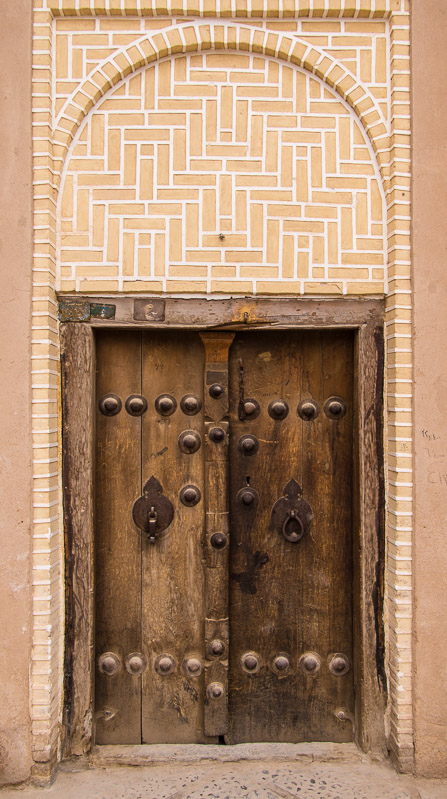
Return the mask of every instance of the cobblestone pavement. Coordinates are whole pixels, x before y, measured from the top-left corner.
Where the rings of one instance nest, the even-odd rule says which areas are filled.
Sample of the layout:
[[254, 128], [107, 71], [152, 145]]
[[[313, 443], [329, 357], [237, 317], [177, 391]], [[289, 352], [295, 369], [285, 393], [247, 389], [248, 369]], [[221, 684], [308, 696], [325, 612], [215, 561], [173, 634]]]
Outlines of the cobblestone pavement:
[[100, 757], [89, 764], [69, 761], [62, 765], [52, 786], [42, 788], [29, 786], [3, 789], [0, 793], [1, 799], [49, 799], [54, 796], [60, 799], [317, 799], [433, 799], [447, 799], [447, 781], [417, 780], [397, 773], [387, 761], [378, 763], [358, 754], [350, 757], [335, 757], [329, 760], [306, 756], [293, 761], [281, 759], [224, 759], [209, 760], [198, 759], [187, 764], [174, 759], [169, 762], [160, 762], [149, 765], [123, 765], [113, 765]]

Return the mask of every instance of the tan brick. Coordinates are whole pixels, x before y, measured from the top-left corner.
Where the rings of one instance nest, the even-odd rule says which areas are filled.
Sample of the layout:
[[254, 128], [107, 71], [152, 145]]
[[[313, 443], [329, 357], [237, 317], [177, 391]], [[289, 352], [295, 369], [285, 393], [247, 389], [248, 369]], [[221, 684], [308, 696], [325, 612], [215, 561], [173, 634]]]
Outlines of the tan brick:
[[306, 294], [331, 294], [335, 295], [343, 293], [343, 288], [342, 283], [336, 283], [306, 282], [304, 285], [304, 290]]
[[199, 243], [199, 203], [187, 203], [185, 210], [185, 242], [187, 247], [198, 247]]
[[278, 268], [270, 266], [261, 266], [240, 267], [240, 272], [241, 278], [251, 278], [255, 279], [268, 278], [277, 278], [278, 274]]
[[136, 183], [137, 146], [133, 144], [126, 144], [124, 148], [124, 185], [135, 185]]
[[323, 237], [314, 236], [312, 240], [312, 259], [313, 263], [324, 263], [324, 241]]
[[278, 167], [278, 131], [268, 131], [266, 134], [265, 159], [265, 171], [270, 172], [276, 172]]
[[216, 192], [213, 190], [203, 190], [203, 201], [202, 210], [203, 220], [202, 222], [203, 230], [207, 231], [216, 230]]
[[301, 217], [301, 209], [299, 206], [286, 204], [269, 204], [267, 207], [267, 215], [276, 217], [276, 216], [284, 218], [297, 217]]
[[101, 114], [93, 114], [91, 122], [91, 155], [104, 155], [104, 116]]
[[143, 200], [153, 198], [153, 159], [140, 159], [140, 175], [139, 198]]
[[[296, 128], [298, 125], [297, 117], [293, 114], [287, 116], [275, 115], [267, 115], [267, 125], [270, 127], [286, 128], [291, 127]], [[307, 127], [306, 122], [312, 118], [309, 117], [302, 117], [301, 122], [302, 126]], [[310, 124], [307, 126], [312, 127]], [[335, 125], [331, 125], [332, 128]]]
[[165, 245], [166, 239], [165, 235], [161, 234], [155, 234], [154, 239], [154, 271], [155, 275], [165, 275]]
[[150, 109], [154, 108], [155, 102], [155, 71], [154, 67], [146, 70], [144, 74], [144, 97], [145, 99], [144, 106], [146, 109]]
[[68, 37], [64, 35], [58, 35], [56, 39], [56, 78], [66, 78], [68, 75]]
[[73, 216], [73, 175], [67, 175], [64, 186], [63, 193], [62, 192], [61, 211], [62, 217], [69, 218]]
[[267, 222], [267, 261], [271, 263], [274, 262], [278, 262], [279, 256], [279, 221], [269, 219]]
[[262, 263], [263, 259], [263, 254], [261, 250], [229, 250], [225, 252], [225, 261], [231, 263], [231, 262], [240, 263], [250, 263], [257, 264]]
[[226, 293], [243, 294], [252, 293], [253, 289], [253, 285], [251, 282], [243, 281], [228, 281], [230, 280], [221, 281], [213, 280], [211, 283], [211, 291], [215, 293]]
[[167, 292], [178, 293], [184, 292], [187, 293], [205, 293], [207, 290], [207, 286], [206, 282], [199, 280], [190, 280], [186, 281], [176, 280], [167, 280], [166, 286]]
[[357, 196], [355, 213], [356, 217], [356, 235], [368, 235], [369, 230], [368, 209], [368, 198], [366, 193], [359, 193]]
[[182, 261], [182, 235], [183, 227], [181, 219], [171, 219], [169, 223], [169, 259], [175, 261]]
[[295, 241], [293, 236], [285, 235], [282, 239], [282, 276], [285, 278], [294, 278], [295, 249]]
[[278, 91], [276, 87], [271, 87], [263, 85], [264, 86], [237, 86], [236, 93], [237, 97], [264, 97], [262, 98], [271, 97], [278, 97]]
[[248, 102], [238, 100], [236, 103], [236, 141], [241, 142], [239, 141], [247, 142], [248, 124]]
[[72, 234], [62, 233], [61, 236], [61, 245], [63, 248], [72, 247], [78, 248], [79, 247], [88, 247], [90, 243], [89, 234]]
[[250, 117], [251, 123], [250, 153], [251, 158], [263, 155], [263, 118], [260, 116], [254, 115]]
[[243, 159], [237, 161], [227, 160], [226, 165], [226, 170], [229, 172], [260, 172], [262, 168], [262, 160], [241, 160]]
[[[166, 227], [166, 219], [162, 218], [150, 218], [144, 217], [143, 219], [139, 218], [123, 218], [123, 228], [127, 230], [148, 230], [153, 229], [164, 230]], [[141, 239], [143, 234], [139, 234]]]
[[114, 171], [119, 171], [121, 163], [121, 132], [118, 130], [111, 130], [108, 134], [108, 169]]
[[324, 233], [324, 222], [315, 221], [307, 220], [286, 220], [283, 224], [284, 231], [291, 231], [307, 233]]
[[79, 174], [77, 178], [78, 186], [92, 186], [111, 185], [118, 186], [120, 182], [120, 178], [119, 174], [108, 174], [104, 172], [99, 172], [91, 174]]
[[251, 247], [262, 247], [264, 238], [263, 205], [253, 203], [250, 206], [250, 243]]
[[103, 256], [101, 251], [85, 250], [63, 250], [61, 254], [61, 260], [64, 262], [72, 262], [76, 261], [81, 262], [95, 262], [97, 263], [103, 261]]
[[247, 192], [239, 190], [236, 193], [236, 230], [245, 230], [247, 226]]
[[102, 247], [104, 243], [104, 233], [105, 211], [105, 205], [95, 205], [93, 208], [93, 229], [92, 240], [93, 246], [98, 247]]
[[281, 186], [292, 186], [292, 168], [293, 148], [289, 146], [283, 146], [281, 149]]
[[219, 250], [211, 250], [199, 249], [201, 250], [186, 251], [186, 261], [193, 263], [197, 261], [199, 262], [214, 263], [220, 263], [222, 259], [222, 252]]
[[135, 237], [133, 233], [127, 232], [123, 234], [123, 275], [134, 275], [135, 271]]

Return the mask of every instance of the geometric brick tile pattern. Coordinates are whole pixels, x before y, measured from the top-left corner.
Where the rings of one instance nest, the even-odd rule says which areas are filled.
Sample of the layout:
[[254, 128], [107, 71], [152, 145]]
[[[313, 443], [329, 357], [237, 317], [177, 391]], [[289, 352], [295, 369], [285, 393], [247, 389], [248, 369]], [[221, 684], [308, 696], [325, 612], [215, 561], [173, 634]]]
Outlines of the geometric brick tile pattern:
[[165, 291], [358, 294], [384, 291], [384, 207], [374, 159], [365, 134], [350, 109], [320, 81], [301, 70], [272, 59], [249, 54], [216, 52], [175, 57], [139, 71], [110, 92], [87, 118], [72, 148], [62, 186], [58, 234], [61, 290], [100, 291]]
[[[385, 119], [388, 115], [388, 20], [342, 19], [288, 19], [284, 20], [262, 19], [255, 20], [257, 28], [300, 37], [310, 44], [323, 49], [356, 76], [378, 101]], [[54, 112], [58, 114], [67, 98], [78, 85], [100, 62], [109, 57], [121, 47], [128, 45], [146, 33], [155, 33], [158, 29], [185, 24], [191, 21], [180, 17], [164, 17], [102, 18], [98, 17], [82, 18], [65, 17], [56, 19], [54, 23], [56, 62], [56, 80], [54, 102]]]

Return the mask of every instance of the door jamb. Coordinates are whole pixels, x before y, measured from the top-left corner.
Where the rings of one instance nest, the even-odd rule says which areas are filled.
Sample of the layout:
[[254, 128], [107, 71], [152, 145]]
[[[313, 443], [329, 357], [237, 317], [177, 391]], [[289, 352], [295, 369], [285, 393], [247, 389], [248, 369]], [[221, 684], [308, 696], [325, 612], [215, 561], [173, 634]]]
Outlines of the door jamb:
[[355, 717], [352, 721], [354, 741], [366, 752], [386, 752], [384, 721], [387, 696], [383, 615], [385, 532], [384, 520], [383, 421], [383, 387], [384, 365], [383, 336], [384, 300], [375, 298], [350, 299], [242, 298], [238, 299], [99, 297], [77, 296], [60, 297], [60, 325], [62, 404], [62, 460], [65, 560], [65, 622], [63, 756], [84, 755], [91, 750], [93, 730], [94, 634], [94, 589], [93, 556], [95, 375], [96, 371], [94, 330], [102, 327], [123, 329], [184, 328], [201, 330], [294, 329], [351, 329], [355, 331], [354, 374], [355, 397], [354, 470], [353, 556], [354, 560], [353, 600], [354, 610], [354, 680], [356, 695]]

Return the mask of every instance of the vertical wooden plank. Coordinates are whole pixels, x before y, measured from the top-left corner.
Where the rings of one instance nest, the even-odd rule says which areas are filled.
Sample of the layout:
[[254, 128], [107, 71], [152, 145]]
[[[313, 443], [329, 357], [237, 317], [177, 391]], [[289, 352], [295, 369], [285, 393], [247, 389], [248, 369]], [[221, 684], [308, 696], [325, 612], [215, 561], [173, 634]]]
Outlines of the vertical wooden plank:
[[[143, 539], [142, 564], [143, 639], [148, 666], [143, 676], [142, 738], [144, 743], [203, 743], [209, 741], [203, 730], [204, 688], [204, 570], [203, 565], [204, 501], [203, 351], [199, 336], [196, 332], [151, 331], [143, 334], [143, 392], [148, 401], [148, 409], [143, 419], [142, 456], [143, 483], [154, 475], [162, 485], [164, 494], [174, 506], [173, 521], [154, 543]], [[179, 436], [186, 431], [192, 431], [200, 436], [201, 448], [189, 454], [179, 448]], [[194, 485], [200, 490], [202, 499], [191, 508], [180, 502], [180, 492], [186, 485]], [[170, 415], [159, 414], [155, 408], [155, 401], [161, 394], [170, 394], [175, 400], [177, 409]], [[195, 395], [203, 406], [198, 414], [189, 415], [182, 410], [181, 399], [188, 394]], [[173, 658], [175, 667], [171, 674], [163, 674], [157, 671], [158, 658], [166, 654]], [[198, 660], [202, 667], [196, 676], [187, 672], [187, 660]]]
[[385, 532], [384, 505], [384, 468], [382, 423], [383, 417], [383, 383], [384, 357], [383, 330], [381, 325], [373, 321], [360, 327], [357, 334], [355, 360], [356, 368], [355, 381], [357, 402], [355, 432], [355, 448], [357, 455], [355, 466], [355, 493], [358, 498], [354, 507], [354, 523], [359, 547], [354, 552], [354, 587], [356, 600], [354, 605], [355, 667], [358, 701], [356, 705], [356, 726], [359, 745], [366, 751], [386, 751], [386, 744], [383, 721], [387, 696], [387, 685], [384, 660], [385, 653], [383, 608], [384, 598]]
[[[232, 537], [230, 575], [231, 654], [230, 659], [230, 742], [255, 741], [352, 740], [352, 724], [337, 717], [338, 710], [353, 711], [352, 670], [342, 677], [335, 677], [328, 668], [332, 654], [344, 652], [352, 664], [351, 569], [352, 351], [349, 334], [302, 332], [255, 333], [238, 336], [232, 351], [230, 390], [230, 418], [232, 429], [230, 465], [231, 519]], [[315, 514], [312, 530], [297, 543], [290, 543], [271, 524], [271, 510], [291, 478], [298, 481]], [[245, 396], [258, 400], [261, 411], [256, 419], [239, 421], [239, 359], [244, 365]], [[331, 393], [344, 397], [348, 408], [346, 416], [338, 422], [327, 419], [322, 406]], [[300, 400], [313, 398], [321, 409], [315, 421], [303, 421], [296, 412]], [[317, 674], [308, 677], [300, 666], [300, 657], [307, 652], [317, 652], [321, 665]], [[245, 509], [238, 499], [238, 491], [248, 484], [259, 493], [258, 506]], [[274, 420], [268, 413], [269, 402], [282, 399], [288, 403], [289, 413], [283, 420]], [[248, 456], [240, 453], [240, 436], [253, 434], [258, 440], [258, 453]], [[260, 669], [248, 674], [242, 664], [244, 654], [254, 652]], [[291, 667], [281, 675], [275, 668], [275, 656], [287, 656]]]
[[93, 474], [94, 452], [93, 426], [94, 412], [94, 342], [91, 327], [83, 324], [60, 324], [62, 397], [63, 495], [65, 551], [65, 627], [64, 694], [65, 755], [83, 755], [91, 748], [93, 701], [92, 671], [94, 659], [93, 642]]
[[[205, 732], [209, 735], [224, 735], [228, 730], [228, 657], [229, 637], [228, 604], [229, 530], [228, 519], [228, 365], [229, 349], [234, 338], [234, 333], [210, 333], [200, 333], [205, 350], [205, 375], [204, 384], [206, 437], [205, 492], [206, 518], [206, 541], [205, 545], [206, 567], [205, 635], [206, 639], [206, 697], [204, 717]], [[213, 655], [213, 641], [217, 650]]]
[[[102, 744], [130, 744], [141, 743], [141, 676], [129, 674], [125, 667], [125, 657], [141, 650], [141, 537], [132, 520], [132, 505], [141, 492], [141, 418], [129, 414], [125, 408], [125, 401], [128, 395], [141, 393], [141, 332], [108, 331], [100, 332], [97, 338], [97, 385], [96, 422], [97, 436], [96, 459], [96, 523], [95, 527], [96, 631], [96, 742]], [[117, 395], [122, 403], [120, 413], [108, 417], [100, 412], [98, 403], [103, 396], [110, 393]], [[112, 652], [120, 658], [120, 669], [113, 675], [100, 672], [97, 659], [106, 652]]]

